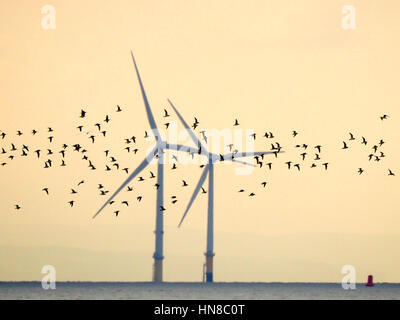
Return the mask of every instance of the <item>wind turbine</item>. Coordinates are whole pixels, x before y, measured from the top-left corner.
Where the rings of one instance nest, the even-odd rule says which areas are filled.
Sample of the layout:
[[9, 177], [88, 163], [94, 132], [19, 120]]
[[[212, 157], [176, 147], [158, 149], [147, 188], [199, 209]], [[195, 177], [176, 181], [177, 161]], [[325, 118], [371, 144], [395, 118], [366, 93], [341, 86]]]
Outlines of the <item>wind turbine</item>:
[[[163, 232], [164, 234], [163, 227], [163, 212], [161, 209], [163, 205], [164, 185], [163, 181], [164, 175], [164, 150], [174, 150], [193, 153], [199, 153], [197, 149], [177, 144], [169, 144], [161, 138], [160, 134], [148, 101], [147, 97], [134, 56], [131, 50], [131, 55], [138, 79], [149, 123], [156, 140], [156, 145], [139, 165], [121, 185], [95, 214], [93, 220], [120, 191], [124, 189], [136, 176], [150, 164], [154, 157], [158, 158], [157, 181], [158, 185], [156, 201], [156, 219], [155, 242], [155, 251], [153, 255], [154, 260], [153, 277], [153, 282], [162, 282], [163, 276]], [[235, 161], [240, 163], [240, 161]]]
[[[208, 163], [205, 167], [200, 178], [192, 196], [178, 226], [180, 227], [199, 192], [205, 181], [208, 175], [208, 203], [207, 226], [207, 242], [205, 255], [206, 259], [205, 268], [206, 266], [206, 282], [213, 282], [213, 259], [215, 255], [214, 250], [214, 163], [221, 161], [221, 157], [207, 151], [205, 147], [201, 143], [170, 100], [168, 99], [169, 103], [186, 129], [194, 143], [198, 145], [201, 149], [208, 157]], [[223, 155], [222, 158], [236, 162], [242, 162], [234, 159], [252, 156], [270, 154], [278, 154], [275, 152], [266, 151], [262, 152], [252, 152], [230, 153]]]

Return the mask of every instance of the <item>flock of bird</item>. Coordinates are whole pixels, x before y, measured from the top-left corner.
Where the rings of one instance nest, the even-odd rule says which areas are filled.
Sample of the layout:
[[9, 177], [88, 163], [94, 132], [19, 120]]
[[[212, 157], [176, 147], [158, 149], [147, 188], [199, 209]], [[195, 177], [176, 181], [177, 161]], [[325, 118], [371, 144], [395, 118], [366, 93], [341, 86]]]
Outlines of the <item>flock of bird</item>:
[[[87, 162], [87, 169], [96, 171], [99, 167], [87, 156], [89, 147], [85, 143], [63, 144], [57, 149], [54, 134], [55, 130], [51, 127], [47, 127], [46, 132], [50, 147], [34, 150], [24, 143], [18, 145], [17, 141], [8, 142], [8, 137], [12, 135], [0, 130], [0, 156], [5, 160], [0, 160], [3, 169], [18, 156], [28, 158], [32, 153], [34, 158], [43, 161], [43, 169], [55, 168], [57, 159], [54, 159], [55, 155], [60, 154], [59, 166], [66, 167], [66, 155], [71, 152], [80, 155], [82, 160]], [[323, 146], [319, 145], [310, 146], [306, 143], [294, 144], [295, 149], [300, 150], [300, 161], [287, 161], [283, 164], [289, 170], [295, 169], [299, 171], [306, 166], [306, 159], [311, 160], [310, 168], [321, 167], [327, 171], [329, 163], [322, 160]], [[105, 115], [104, 119], [93, 124], [79, 124], [76, 128], [77, 132], [85, 136], [90, 146], [95, 144], [98, 138], [106, 137], [108, 132], [107, 126], [111, 120], [111, 115]], [[378, 162], [387, 155], [381, 149], [385, 142], [381, 139], [369, 149], [367, 139], [362, 136], [358, 141], [369, 150], [367, 160]], [[110, 171], [120, 170], [129, 175], [129, 168], [121, 166], [119, 161], [112, 155], [110, 149], [104, 150], [105, 159], [109, 162], [104, 164], [103, 171]], [[129, 153], [135, 154], [139, 151], [136, 136], [123, 139], [124, 145], [122, 149]], [[281, 143], [271, 140], [275, 138], [272, 132], [268, 131], [261, 137], [275, 142], [269, 143], [271, 151], [277, 158], [282, 149]], [[71, 187], [70, 195], [71, 199], [65, 204], [71, 207], [75, 205], [74, 195], [79, 192], [79, 187], [85, 183], [85, 179], [81, 179], [76, 185]], [[255, 164], [261, 169], [264, 165], [268, 170], [272, 170], [273, 162], [264, 161], [264, 154], [254, 156]], [[355, 136], [350, 132], [349, 137], [344, 140], [342, 150], [348, 150], [352, 144], [357, 142]], [[105, 197], [109, 192], [102, 183], [97, 183], [98, 194]], [[28, 134], [20, 130], [16, 130], [16, 136], [20, 137], [26, 134], [36, 135], [40, 132], [34, 128]], [[137, 181], [140, 182], [157, 177], [151, 170], [147, 178], [140, 176]], [[167, 130], [170, 124], [167, 120], [171, 116], [165, 108], [163, 117], [167, 122], [163, 123]], [[177, 170], [178, 155], [172, 155], [173, 164], [170, 170]], [[199, 131], [199, 138], [208, 143], [207, 131]], [[79, 115], [80, 121], [84, 122], [88, 112], [82, 109]], [[50, 187], [43, 186], [42, 191], [45, 196], [49, 196], [52, 191]], [[200, 123], [195, 116], [191, 127], [196, 130]], [[122, 200], [119, 205], [129, 208], [130, 200]], [[225, 146], [234, 154], [238, 152], [232, 144]], [[294, 129], [291, 134], [294, 140], [297, 141], [298, 132]], [[178, 200], [177, 195], [171, 195], [171, 203], [175, 204]], [[360, 175], [366, 171], [360, 166], [356, 172]], [[19, 203], [14, 205], [16, 210], [21, 210], [23, 206]], [[395, 176], [395, 172], [388, 168], [388, 176]], [[182, 187], [189, 187], [188, 182], [182, 179]], [[114, 112], [119, 113], [123, 111], [118, 104]], [[385, 114], [380, 117], [381, 121], [387, 120], [389, 116]], [[233, 127], [241, 126], [236, 118], [233, 123]], [[144, 196], [136, 195], [136, 201], [140, 202]], [[127, 185], [126, 192], [132, 192], [133, 188]], [[97, 135], [90, 131], [94, 126], [97, 130]], [[252, 132], [251, 136], [255, 141], [258, 135]], [[265, 188], [268, 181], [262, 181], [261, 186]], [[115, 216], [119, 215], [121, 208], [114, 211]], [[256, 195], [252, 190], [247, 196], [252, 197]], [[148, 139], [149, 135], [146, 130], [143, 137]], [[196, 156], [193, 151], [188, 152], [192, 157]], [[202, 186], [202, 194], [208, 193]], [[245, 189], [239, 189], [238, 193], [244, 193]], [[158, 189], [159, 185], [155, 182], [154, 187]], [[166, 208], [161, 206], [161, 210], [165, 212]], [[112, 201], [108, 204], [113, 205], [116, 201]], [[220, 154], [220, 161], [224, 160]], [[204, 167], [204, 164], [199, 166]]]

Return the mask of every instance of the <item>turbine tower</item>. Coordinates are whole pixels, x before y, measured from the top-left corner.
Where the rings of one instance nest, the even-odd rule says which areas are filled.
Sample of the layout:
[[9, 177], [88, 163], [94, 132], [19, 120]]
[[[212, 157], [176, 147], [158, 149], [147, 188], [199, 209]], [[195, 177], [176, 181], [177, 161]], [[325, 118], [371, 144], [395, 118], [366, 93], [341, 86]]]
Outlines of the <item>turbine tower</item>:
[[[174, 150], [192, 153], [199, 153], [197, 149], [177, 144], [170, 144], [163, 140], [162, 139], [157, 126], [147, 98], [146, 94], [135, 59], [131, 50], [131, 55], [138, 79], [149, 123], [156, 140], [156, 145], [148, 155], [112, 195], [96, 213], [93, 217], [93, 220], [120, 191], [124, 189], [136, 176], [150, 164], [154, 157], [158, 158], [157, 181], [158, 185], [156, 201], [156, 219], [155, 242], [155, 251], [153, 255], [154, 260], [153, 275], [153, 282], [163, 282], [163, 240], [164, 226], [163, 213], [161, 209], [163, 205], [164, 177], [164, 150]], [[231, 161], [242, 163], [233, 159]]]
[[[205, 167], [196, 187], [179, 224], [180, 227], [206, 179], [208, 175], [208, 202], [207, 225], [207, 240], [205, 256], [206, 258], [206, 282], [213, 282], [213, 259], [215, 255], [214, 250], [214, 163], [221, 161], [221, 157], [207, 151], [205, 147], [201, 143], [170, 100], [167, 100], [176, 113], [193, 141], [193, 142], [197, 144], [208, 158], [208, 163]], [[270, 151], [264, 151], [262, 152], [252, 152], [230, 153], [222, 155], [222, 159], [230, 160], [236, 162], [240, 162], [235, 158], [241, 158], [251, 156], [270, 154], [278, 154]], [[239, 163], [249, 164], [245, 162], [241, 162]]]

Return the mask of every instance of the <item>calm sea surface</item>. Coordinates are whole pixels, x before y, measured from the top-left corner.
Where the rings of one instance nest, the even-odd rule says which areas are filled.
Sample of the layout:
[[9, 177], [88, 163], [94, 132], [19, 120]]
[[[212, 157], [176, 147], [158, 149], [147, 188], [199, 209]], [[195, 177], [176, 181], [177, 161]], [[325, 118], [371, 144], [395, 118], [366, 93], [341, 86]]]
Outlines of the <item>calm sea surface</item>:
[[366, 287], [362, 284], [357, 284], [356, 290], [343, 290], [341, 284], [325, 283], [215, 283], [211, 284], [197, 283], [165, 283], [161, 284], [147, 283], [118, 283], [58, 282], [55, 290], [43, 290], [40, 282], [0, 282], [0, 300], [11, 299], [138, 299], [174, 299], [191, 300], [196, 299], [200, 300], [209, 299], [213, 300], [220, 299], [241, 299], [245, 300], [268, 299], [400, 299], [400, 284], [377, 284], [373, 287]]

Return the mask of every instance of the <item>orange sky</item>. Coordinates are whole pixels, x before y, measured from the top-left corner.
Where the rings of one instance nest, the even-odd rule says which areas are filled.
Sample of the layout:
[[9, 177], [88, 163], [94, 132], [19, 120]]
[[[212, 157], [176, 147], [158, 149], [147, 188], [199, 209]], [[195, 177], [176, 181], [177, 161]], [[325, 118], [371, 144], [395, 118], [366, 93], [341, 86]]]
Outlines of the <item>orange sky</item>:
[[[262, 136], [265, 130], [272, 131], [286, 150], [272, 171], [263, 168], [247, 176], [235, 175], [236, 165], [217, 164], [215, 171], [215, 281], [341, 281], [341, 267], [347, 263], [356, 266], [358, 281], [366, 281], [366, 274], [375, 274], [375, 281], [400, 282], [399, 217], [398, 203], [400, 150], [398, 78], [400, 73], [399, 19], [400, 5], [399, 1], [250, 1], [50, 1], [0, 1], [0, 92], [1, 110], [0, 129], [9, 134], [0, 145], [9, 149], [10, 144], [47, 147], [47, 125], [55, 128], [55, 151], [65, 143], [86, 140], [74, 128], [81, 123], [79, 113], [82, 107], [88, 112], [85, 125], [92, 126], [109, 114], [111, 118], [109, 136], [92, 146], [86, 139], [93, 162], [102, 163], [104, 148], [111, 147], [123, 166], [132, 169], [140, 163], [151, 144], [142, 138], [149, 127], [129, 51], [135, 54], [156, 120], [162, 126], [166, 98], [171, 98], [187, 120], [199, 119], [201, 129], [229, 129], [237, 117], [243, 129], [254, 129], [258, 134], [256, 149], [270, 148]], [[154, 243], [154, 222], [155, 190], [151, 184], [131, 184], [144, 198], [140, 205], [135, 202], [116, 219], [109, 209], [95, 220], [90, 219], [104, 201], [96, 189], [97, 183], [103, 183], [112, 193], [127, 176], [123, 171], [108, 175], [101, 169], [91, 173], [78, 157], [71, 155], [66, 168], [45, 169], [32, 155], [28, 160], [18, 157], [0, 169], [0, 280], [40, 280], [42, 265], [55, 264], [58, 280], [95, 280], [150, 281]], [[207, 197], [199, 195], [183, 227], [178, 230], [177, 225], [201, 172], [197, 165], [183, 165], [176, 174], [166, 170], [166, 199], [177, 193], [180, 199], [174, 207], [168, 202], [165, 220], [165, 281], [200, 281], [204, 256]], [[323, 156], [330, 164], [329, 171], [305, 169], [299, 173], [285, 169], [284, 161], [301, 161], [294, 147], [296, 143], [323, 144]], [[42, 30], [41, 7], [50, 3], [56, 8], [56, 30]], [[349, 4], [356, 7], [356, 30], [346, 30], [341, 27], [342, 7]], [[367, 161], [367, 150], [381, 139], [387, 141], [383, 148], [386, 156], [379, 164]], [[133, 135], [140, 137], [138, 155], [125, 155], [123, 139]], [[82, 178], [87, 182], [76, 197], [76, 207], [69, 209], [70, 191]], [[358, 140], [347, 151], [340, 150], [350, 130]], [[257, 194], [253, 199], [236, 194], [240, 187]], [[361, 135], [370, 140], [367, 148], [360, 144]], [[388, 167], [398, 174], [395, 178], [386, 176]], [[50, 187], [51, 195], [47, 198], [40, 189]], [[117, 103], [124, 109], [123, 114], [114, 113]], [[383, 123], [378, 117], [388, 113], [391, 117]], [[189, 188], [181, 189], [181, 179], [188, 181]], [[13, 209], [16, 202], [24, 206], [20, 212]], [[265, 191], [259, 184], [265, 180], [270, 183]], [[142, 175], [157, 171], [154, 164]], [[34, 128], [39, 131], [37, 138], [28, 133]], [[358, 167], [364, 167], [365, 173], [358, 177]], [[295, 139], [290, 135], [293, 129], [300, 133]], [[16, 130], [24, 131], [24, 136], [16, 137]], [[119, 202], [129, 195], [121, 194]]]

